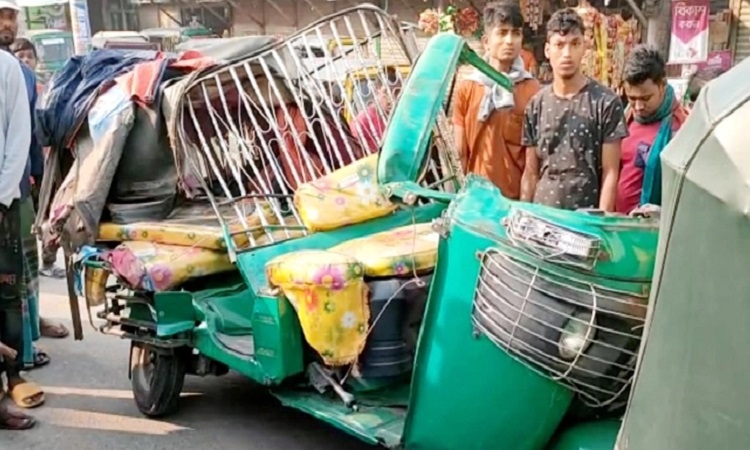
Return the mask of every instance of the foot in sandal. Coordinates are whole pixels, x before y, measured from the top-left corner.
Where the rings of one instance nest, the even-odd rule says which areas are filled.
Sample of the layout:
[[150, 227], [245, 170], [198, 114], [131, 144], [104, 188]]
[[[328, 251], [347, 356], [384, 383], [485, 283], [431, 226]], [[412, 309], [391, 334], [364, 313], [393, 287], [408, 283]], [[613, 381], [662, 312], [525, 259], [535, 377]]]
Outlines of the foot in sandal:
[[0, 404], [0, 429], [9, 430], [26, 430], [32, 428], [36, 423], [34, 418], [19, 411], [12, 410], [7, 404]]
[[66, 338], [69, 334], [69, 330], [62, 324], [58, 322], [55, 322], [49, 319], [40, 318], [40, 332], [41, 336], [45, 337], [54, 338]]
[[8, 378], [8, 394], [17, 406], [23, 408], [34, 408], [43, 404], [45, 400], [44, 393], [40, 386], [19, 376], [14, 376]]
[[24, 370], [28, 371], [39, 368], [45, 366], [50, 363], [51, 359], [47, 352], [38, 346], [33, 344], [33, 362], [24, 364]]

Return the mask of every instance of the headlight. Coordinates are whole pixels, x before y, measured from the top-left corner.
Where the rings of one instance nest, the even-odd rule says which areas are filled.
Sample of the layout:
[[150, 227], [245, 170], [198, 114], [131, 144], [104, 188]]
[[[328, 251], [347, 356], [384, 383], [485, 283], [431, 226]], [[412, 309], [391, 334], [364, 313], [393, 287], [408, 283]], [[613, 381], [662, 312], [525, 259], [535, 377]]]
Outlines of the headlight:
[[585, 312], [575, 314], [567, 322], [564, 326], [558, 345], [559, 354], [563, 359], [570, 360], [583, 353], [587, 350], [595, 336], [596, 330], [592, 321], [592, 314]]
[[533, 243], [573, 256], [584, 258], [590, 257], [594, 249], [598, 248], [599, 239], [595, 237], [573, 231], [556, 225], [521, 210], [515, 210], [510, 215], [506, 225], [509, 235], [515, 238], [524, 240], [528, 243]]

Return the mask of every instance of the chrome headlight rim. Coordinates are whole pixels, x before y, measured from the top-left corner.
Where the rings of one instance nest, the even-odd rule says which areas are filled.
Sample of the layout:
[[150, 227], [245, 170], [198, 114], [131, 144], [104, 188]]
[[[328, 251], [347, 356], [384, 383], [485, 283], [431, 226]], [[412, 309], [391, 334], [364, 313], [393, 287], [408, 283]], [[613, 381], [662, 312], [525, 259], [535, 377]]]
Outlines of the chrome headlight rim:
[[591, 346], [596, 336], [596, 319], [594, 313], [587, 311], [576, 311], [567, 320], [563, 326], [558, 343], [558, 354], [564, 361], [575, 363]]

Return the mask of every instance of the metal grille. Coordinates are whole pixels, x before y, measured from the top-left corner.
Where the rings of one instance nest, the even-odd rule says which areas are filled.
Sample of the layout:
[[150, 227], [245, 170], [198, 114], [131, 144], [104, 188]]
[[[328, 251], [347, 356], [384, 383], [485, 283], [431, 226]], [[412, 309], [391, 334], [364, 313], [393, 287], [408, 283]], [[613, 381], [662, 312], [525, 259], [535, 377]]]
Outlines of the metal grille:
[[[176, 137], [176, 161], [182, 173], [189, 172], [182, 180], [184, 190], [194, 196], [207, 195], [214, 205], [232, 205], [234, 214], [228, 215], [216, 210], [225, 226], [231, 225], [248, 236], [249, 248], [255, 247], [258, 234], [265, 234], [267, 243], [286, 238], [282, 234], [307, 233], [292, 200], [297, 187], [378, 151], [383, 139], [375, 119], [351, 124], [354, 116], [369, 107], [382, 120], [386, 114], [381, 104], [396, 101], [408, 69], [386, 67], [382, 61], [368, 56], [368, 49], [374, 40], [388, 38], [390, 42], [398, 42], [410, 65], [416, 57], [416, 45], [413, 36], [402, 30], [394, 20], [381, 10], [368, 4], [345, 10], [314, 23], [305, 29], [254, 54], [219, 67], [196, 73], [182, 95], [171, 134]], [[450, 172], [454, 166], [439, 154], [446, 151], [448, 145], [437, 127], [432, 156], [422, 183], [439, 186], [443, 180], [457, 178]], [[251, 226], [246, 219], [248, 211], [253, 209], [260, 215], [260, 225]], [[331, 38], [337, 45], [311, 49], [325, 37]], [[323, 50], [324, 57], [304, 57]], [[377, 95], [383, 102], [373, 102]]]
[[565, 385], [577, 393], [583, 402], [592, 407], [604, 407], [625, 399], [632, 380], [647, 307], [648, 296], [639, 297], [550, 273], [539, 267], [522, 262], [497, 249], [489, 249], [482, 256], [472, 315], [473, 324], [478, 330], [513, 357], [539, 373]]

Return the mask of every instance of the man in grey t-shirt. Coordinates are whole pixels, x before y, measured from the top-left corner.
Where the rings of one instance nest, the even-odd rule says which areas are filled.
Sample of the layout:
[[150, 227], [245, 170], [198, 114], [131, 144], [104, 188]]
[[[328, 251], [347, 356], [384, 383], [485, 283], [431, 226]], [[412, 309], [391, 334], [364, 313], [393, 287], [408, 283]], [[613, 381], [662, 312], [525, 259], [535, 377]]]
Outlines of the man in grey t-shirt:
[[583, 21], [575, 11], [569, 8], [555, 12], [548, 22], [545, 52], [553, 69], [554, 81], [534, 96], [527, 107], [525, 112], [523, 144], [528, 148], [526, 166], [522, 181], [522, 200], [529, 201], [563, 209], [597, 208], [607, 211], [614, 211], [620, 160], [620, 142], [628, 134], [624, 119], [624, 111], [620, 98], [608, 88], [585, 76], [581, 71], [581, 63], [584, 53]]
[[[0, 366], [0, 372], [4, 372], [9, 381], [8, 393], [21, 384], [10, 386], [10, 380], [19, 379], [23, 364], [22, 352], [24, 347], [23, 310], [23, 299], [26, 287], [22, 282], [25, 268], [21, 243], [22, 234], [21, 223], [21, 185], [28, 159], [32, 132], [30, 106], [23, 72], [19, 60], [9, 53], [0, 50], [0, 341], [17, 352], [14, 359], [6, 355]], [[25, 414], [9, 409], [7, 403], [0, 403], [0, 429], [22, 430], [32, 427], [35, 423], [34, 419]], [[0, 38], [8, 34], [8, 23], [15, 22], [19, 8], [14, 1], [0, 0]]]

